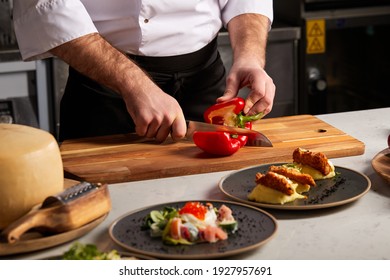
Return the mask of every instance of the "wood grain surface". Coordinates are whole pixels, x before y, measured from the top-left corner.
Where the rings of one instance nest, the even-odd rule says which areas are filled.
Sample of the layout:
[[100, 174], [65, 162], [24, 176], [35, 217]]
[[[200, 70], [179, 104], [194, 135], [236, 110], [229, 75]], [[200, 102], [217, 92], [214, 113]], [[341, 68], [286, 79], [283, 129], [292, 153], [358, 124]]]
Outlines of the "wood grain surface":
[[227, 157], [218, 157], [209, 155], [203, 152], [190, 141], [174, 142], [168, 138], [165, 143], [158, 144], [152, 141], [139, 141], [137, 136], [133, 134], [105, 136], [101, 137], [79, 139], [64, 141], [60, 146], [65, 170], [89, 182], [114, 183], [187, 175], [230, 170], [234, 170], [250, 166], [271, 163], [291, 161], [293, 150], [298, 147], [325, 153], [328, 158], [344, 157], [363, 154], [365, 149], [364, 143], [355, 138], [311, 115], [298, 115], [285, 117], [262, 119], [253, 125], [253, 129], [263, 132], [273, 143], [273, 147], [243, 147], [236, 153]]
[[[42, 232], [44, 231], [31, 230], [22, 235], [20, 239], [16, 242], [10, 243], [6, 242], [4, 235], [0, 241], [0, 257], [5, 256], [32, 252], [44, 249], [53, 247], [76, 239], [84, 235], [89, 232], [96, 227], [105, 220], [108, 215], [108, 213], [80, 227], [64, 232], [58, 233]], [[64, 188], [68, 188], [80, 182], [74, 180], [64, 179]], [[40, 205], [35, 206], [39, 207]]]

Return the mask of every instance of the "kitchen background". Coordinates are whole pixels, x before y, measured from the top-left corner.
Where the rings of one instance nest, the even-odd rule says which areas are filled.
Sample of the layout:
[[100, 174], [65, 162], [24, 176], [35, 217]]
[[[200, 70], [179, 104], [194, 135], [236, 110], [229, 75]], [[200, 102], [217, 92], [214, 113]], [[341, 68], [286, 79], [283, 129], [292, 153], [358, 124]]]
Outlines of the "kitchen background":
[[[266, 70], [273, 79], [277, 87], [274, 108], [268, 117], [274, 117], [301, 114], [318, 114], [386, 107], [390, 107], [390, 0], [274, 0], [275, 21], [269, 35]], [[59, 128], [59, 101], [62, 95], [67, 76], [67, 65], [55, 58], [29, 62], [23, 62], [20, 57], [12, 25], [12, 0], [0, 0], [0, 122], [10, 122], [29, 125], [47, 130], [57, 137]], [[219, 49], [227, 67], [231, 66], [231, 49], [227, 33], [222, 30], [219, 35]], [[242, 90], [239, 95], [245, 96], [248, 91]]]

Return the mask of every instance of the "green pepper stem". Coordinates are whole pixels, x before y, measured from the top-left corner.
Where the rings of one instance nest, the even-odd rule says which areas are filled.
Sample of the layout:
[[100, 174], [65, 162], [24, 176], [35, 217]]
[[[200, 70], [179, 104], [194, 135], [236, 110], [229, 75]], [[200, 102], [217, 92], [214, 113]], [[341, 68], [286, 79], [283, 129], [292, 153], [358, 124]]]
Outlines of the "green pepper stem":
[[238, 127], [245, 128], [245, 124], [248, 122], [252, 122], [261, 119], [264, 115], [263, 111], [255, 115], [243, 115], [241, 111], [237, 116], [236, 121], [236, 126]]

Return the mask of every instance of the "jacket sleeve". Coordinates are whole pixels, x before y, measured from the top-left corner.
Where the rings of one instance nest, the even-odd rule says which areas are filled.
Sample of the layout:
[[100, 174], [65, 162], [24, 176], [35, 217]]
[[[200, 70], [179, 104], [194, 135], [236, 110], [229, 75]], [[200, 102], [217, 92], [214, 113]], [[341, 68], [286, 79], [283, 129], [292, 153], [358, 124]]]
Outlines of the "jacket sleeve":
[[233, 18], [237, 16], [242, 14], [251, 13], [260, 14], [266, 16], [270, 20], [270, 27], [273, 21], [273, 0], [220, 0], [220, 5], [222, 12], [222, 19], [224, 27], [226, 28], [229, 21]]
[[14, 0], [13, 17], [15, 33], [19, 47], [23, 60], [33, 60], [46, 58], [52, 56], [48, 51], [53, 48], [72, 40], [87, 34], [96, 33], [97, 30], [83, 4], [78, 0]]

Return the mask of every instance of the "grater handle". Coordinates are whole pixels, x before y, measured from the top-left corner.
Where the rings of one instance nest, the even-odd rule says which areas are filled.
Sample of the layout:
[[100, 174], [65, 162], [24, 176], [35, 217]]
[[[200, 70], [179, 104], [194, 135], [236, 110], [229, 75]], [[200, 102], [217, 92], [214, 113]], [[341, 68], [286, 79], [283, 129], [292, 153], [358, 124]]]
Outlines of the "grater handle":
[[13, 243], [19, 240], [22, 235], [29, 230], [33, 228], [40, 227], [47, 227], [52, 223], [52, 219], [49, 217], [52, 217], [51, 213], [53, 209], [35, 209], [35, 208], [21, 218], [15, 221], [8, 226], [2, 233], [2, 234], [8, 243]]
[[39, 205], [35, 207], [28, 213], [24, 216], [10, 224], [1, 234], [4, 239], [9, 243], [13, 243], [19, 240], [22, 235], [27, 231], [34, 228], [40, 228], [47, 231], [59, 233], [75, 229], [84, 225], [108, 213], [111, 208], [111, 202], [108, 189], [106, 183], [84, 195], [78, 196], [77, 199], [72, 199], [63, 204], [62, 203], [54, 204], [49, 204], [51, 207], [44, 208]]

